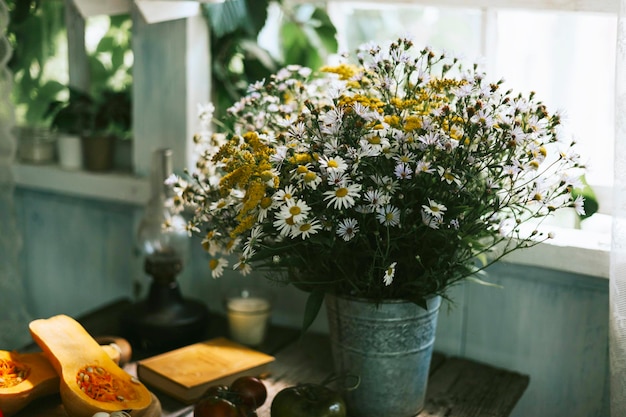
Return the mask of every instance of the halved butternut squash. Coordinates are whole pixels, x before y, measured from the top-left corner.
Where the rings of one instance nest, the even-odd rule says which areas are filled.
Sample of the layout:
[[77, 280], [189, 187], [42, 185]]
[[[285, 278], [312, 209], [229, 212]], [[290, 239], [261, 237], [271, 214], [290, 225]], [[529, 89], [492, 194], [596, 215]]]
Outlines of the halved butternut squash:
[[[6, 417], [12, 416], [34, 400], [41, 397], [57, 393], [59, 389], [59, 376], [46, 357], [42, 352], [32, 353], [20, 353], [13, 351], [0, 350], [0, 409]], [[121, 357], [120, 350], [111, 345], [102, 345], [105, 352], [117, 363]]]
[[74, 319], [65, 315], [58, 315], [47, 319], [40, 319], [32, 321], [29, 326], [32, 337], [41, 348], [60, 378], [59, 390], [65, 410], [70, 417], [90, 417], [99, 411], [109, 412], [127, 410], [146, 410], [152, 402], [152, 395], [140, 381], [126, 372], [115, 363], [89, 333]]
[[16, 352], [0, 351], [0, 369], [4, 369], [0, 374], [0, 408], [5, 416], [11, 416], [24, 407], [34, 399], [58, 392], [59, 386], [59, 378], [56, 372], [42, 353], [34, 353], [20, 354]]

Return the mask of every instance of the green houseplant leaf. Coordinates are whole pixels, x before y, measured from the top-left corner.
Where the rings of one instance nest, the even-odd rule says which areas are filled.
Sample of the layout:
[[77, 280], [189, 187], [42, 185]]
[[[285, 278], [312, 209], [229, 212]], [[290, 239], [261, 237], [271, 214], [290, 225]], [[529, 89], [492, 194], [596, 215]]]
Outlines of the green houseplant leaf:
[[[228, 0], [222, 3], [203, 4], [203, 10], [211, 31], [211, 45], [214, 94], [213, 101], [216, 106], [216, 114], [219, 119], [224, 110], [242, 97], [249, 85], [259, 80], [266, 79], [280, 67], [289, 64], [297, 64], [316, 68], [321, 64], [323, 58], [318, 51], [336, 52], [337, 46], [335, 37], [336, 31], [332, 23], [323, 9], [310, 6], [286, 6], [282, 2], [272, 3], [268, 1], [242, 0]], [[277, 41], [277, 54], [272, 54], [258, 43], [259, 34], [266, 24], [270, 4], [278, 5], [282, 10], [285, 17], [281, 22], [280, 37]]]
[[599, 204], [598, 199], [592, 187], [587, 182], [584, 176], [581, 179], [584, 185], [583, 189], [574, 189], [572, 192], [573, 199], [581, 195], [584, 199], [584, 206], [585, 214], [579, 215], [580, 221], [590, 217], [594, 214], [599, 211]]
[[325, 296], [325, 292], [321, 290], [314, 290], [309, 293], [307, 300], [303, 317], [302, 332], [305, 332], [312, 324], [316, 318], [322, 306]]

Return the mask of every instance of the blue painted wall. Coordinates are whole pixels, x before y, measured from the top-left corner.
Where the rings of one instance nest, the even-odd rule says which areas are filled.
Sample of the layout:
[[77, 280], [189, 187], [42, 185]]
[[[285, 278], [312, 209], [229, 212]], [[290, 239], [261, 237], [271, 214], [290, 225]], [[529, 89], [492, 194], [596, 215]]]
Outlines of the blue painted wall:
[[[490, 279], [502, 285], [500, 289], [466, 283], [453, 289], [454, 306], [443, 306], [440, 314], [436, 348], [451, 355], [460, 355], [530, 375], [530, 385], [514, 412], [513, 416], [570, 417], [607, 416], [608, 328], [608, 280], [538, 268], [501, 263], [489, 269]], [[78, 315], [116, 298], [133, 296], [133, 282], [142, 283], [144, 291], [150, 280], [141, 271], [141, 258], [135, 248], [134, 239], [135, 219], [138, 213], [136, 207], [19, 189], [15, 191], [18, 225], [24, 237], [21, 265], [29, 311], [33, 317], [45, 317], [56, 314]], [[213, 311], [221, 311], [220, 294], [228, 287], [256, 282], [272, 289], [276, 306], [273, 319], [276, 323], [299, 326], [306, 295], [292, 288], [274, 286], [265, 280], [227, 274], [217, 281], [208, 274], [207, 259], [195, 238], [191, 243], [191, 261], [179, 279], [184, 294], [203, 299]], [[314, 324], [314, 330], [326, 331], [325, 317], [323, 313]]]

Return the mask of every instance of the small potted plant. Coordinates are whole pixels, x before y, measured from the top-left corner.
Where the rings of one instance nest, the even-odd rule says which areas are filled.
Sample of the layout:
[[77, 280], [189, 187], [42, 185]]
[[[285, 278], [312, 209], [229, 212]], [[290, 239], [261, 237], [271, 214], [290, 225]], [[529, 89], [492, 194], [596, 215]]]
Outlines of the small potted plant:
[[59, 163], [62, 168], [69, 169], [82, 169], [82, 151], [81, 138], [87, 130], [90, 123], [93, 100], [88, 94], [70, 87], [67, 101], [54, 101], [50, 103], [46, 115], [52, 115], [51, 124], [51, 129], [57, 132], [59, 136], [57, 144], [57, 148]]
[[98, 97], [93, 123], [93, 128], [90, 137], [90, 142], [97, 141], [99, 137], [108, 138], [103, 140], [109, 142], [113, 142], [113, 154], [107, 162], [117, 168], [130, 170], [132, 163], [132, 158], [130, 157], [132, 132], [132, 103], [129, 89], [119, 90], [106, 89]]
[[114, 164], [116, 143], [130, 137], [132, 121], [131, 113], [132, 104], [129, 90], [116, 91], [112, 90], [104, 90], [94, 100], [94, 105], [92, 117], [88, 132], [83, 137], [83, 150], [85, 166], [88, 170], [97, 171], [106, 171], [112, 169]]
[[131, 115], [132, 106], [129, 91], [104, 90], [97, 95], [93, 95], [70, 87], [68, 100], [51, 102], [48, 113], [53, 115], [51, 126], [60, 133], [80, 138], [82, 149], [82, 157], [85, 169], [92, 171], [107, 171], [113, 168], [115, 152], [115, 146], [118, 139], [123, 139], [129, 136], [132, 122]]

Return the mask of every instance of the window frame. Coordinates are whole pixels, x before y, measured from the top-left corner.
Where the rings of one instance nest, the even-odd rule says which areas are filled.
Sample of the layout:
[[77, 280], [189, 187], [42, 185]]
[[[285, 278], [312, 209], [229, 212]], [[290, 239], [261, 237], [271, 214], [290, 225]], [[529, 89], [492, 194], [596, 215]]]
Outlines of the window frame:
[[[190, 166], [193, 159], [193, 134], [197, 129], [197, 104], [207, 102], [210, 96], [208, 29], [197, 2], [171, 0], [154, 2], [145, 0], [134, 2], [130, 0], [64, 0], [66, 7], [66, 23], [68, 36], [69, 76], [70, 85], [85, 90], [89, 87], [89, 68], [85, 44], [85, 19], [96, 14], [109, 14], [130, 13], [133, 20], [133, 52], [135, 56], [134, 73], [145, 73], [133, 83], [133, 173], [127, 175], [114, 172], [108, 173], [93, 173], [85, 171], [65, 171], [55, 165], [43, 166], [15, 163], [13, 167], [13, 176], [18, 187], [28, 188], [108, 201], [115, 201], [141, 206], [145, 205], [149, 197], [149, 177], [152, 152], [159, 148], [167, 147], [173, 150], [175, 170], [179, 172]], [[163, 87], [155, 100], [155, 85]], [[183, 93], [171, 86], [183, 86]], [[159, 77], [167, 78], [167, 86], [161, 81]], [[183, 62], [184, 66], [167, 64]], [[151, 70], [156, 66], [160, 71]]]
[[[503, 261], [517, 264], [540, 267], [587, 275], [604, 279], [609, 279], [611, 235], [605, 231], [583, 230], [568, 227], [546, 226], [544, 231], [553, 233], [555, 238], [530, 248], [510, 254]], [[556, 3], [544, 0], [422, 0], [415, 1], [409, 0], [329, 0], [325, 3], [401, 3], [440, 7], [474, 8], [482, 10], [481, 35], [481, 53], [485, 56], [492, 56], [495, 49], [495, 41], [489, 42], [496, 37], [490, 35], [496, 30], [496, 9], [512, 9], [600, 13], [619, 14], [619, 0], [572, 0]], [[610, 219], [613, 203], [613, 188], [608, 186], [593, 185], [594, 192], [601, 203], [598, 213]], [[300, 4], [305, 1], [294, 0]]]
[[[210, 71], [208, 46], [205, 56], [185, 63], [186, 70], [178, 73], [169, 68], [167, 75], [186, 85], [184, 97], [170, 92], [159, 91], [161, 101], [171, 100], [171, 106], [183, 110], [169, 114], [160, 109], [155, 112], [149, 89], [153, 88], [154, 78], [150, 79], [133, 91], [134, 97], [139, 94], [140, 99], [134, 103], [133, 111], [136, 118], [142, 120], [135, 131], [134, 175], [122, 176], [118, 174], [93, 174], [85, 172], [71, 172], [52, 167], [30, 166], [15, 164], [14, 175], [18, 186], [110, 201], [124, 202], [135, 205], [144, 205], [149, 195], [149, 184], [148, 177], [151, 151], [162, 146], [172, 147], [176, 157], [174, 164], [176, 171], [192, 166], [193, 156], [192, 137], [197, 125], [196, 114], [196, 104], [209, 100], [210, 78], [206, 71]], [[609, 271], [610, 235], [584, 230], [565, 229], [557, 231], [555, 240], [510, 255], [505, 261], [519, 264], [540, 266], [608, 279]], [[178, 32], [176, 37], [168, 47], [181, 47], [188, 55], [199, 54], [197, 42], [199, 37], [208, 43], [207, 29], [202, 16], [192, 15], [170, 21], [166, 18], [167, 10], [156, 11], [146, 19], [150, 7], [140, 10], [139, 3], [153, 7], [158, 3], [180, 12], [180, 5], [190, 1], [153, 2], [149, 0], [127, 0], [128, 4], [133, 13], [133, 19], [141, 23], [135, 26], [142, 46], [159, 41], [160, 37]], [[489, 8], [509, 8], [618, 13], [620, 0], [570, 0], [557, 3], [544, 0], [423, 0], [419, 4], [436, 6], [477, 7], [485, 10], [482, 39], [489, 39], [488, 35], [493, 28], [493, 15]], [[612, 189], [608, 187], [593, 187], [602, 202], [601, 213], [610, 214], [612, 203]], [[181, 118], [173, 130], [163, 131], [163, 124], [169, 120], [158, 120], [164, 114], [171, 119]], [[361, 0], [361, 2], [411, 3], [416, 4], [414, 0]], [[81, 83], [80, 72], [71, 76], [72, 82]], [[140, 66], [134, 74], [150, 70], [149, 66]], [[72, 2], [101, 2], [101, 0], [64, 0]], [[487, 51], [491, 47], [485, 40], [483, 47]], [[336, 2], [355, 2], [351, 0], [332, 0]], [[297, 3], [308, 3], [303, 0], [291, 0]], [[117, 4], [125, 0], [108, 0]], [[188, 91], [196, 89], [196, 93], [190, 95]], [[76, 29], [81, 28], [78, 21]], [[133, 48], [137, 52], [135, 42]]]

